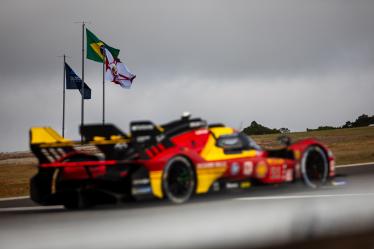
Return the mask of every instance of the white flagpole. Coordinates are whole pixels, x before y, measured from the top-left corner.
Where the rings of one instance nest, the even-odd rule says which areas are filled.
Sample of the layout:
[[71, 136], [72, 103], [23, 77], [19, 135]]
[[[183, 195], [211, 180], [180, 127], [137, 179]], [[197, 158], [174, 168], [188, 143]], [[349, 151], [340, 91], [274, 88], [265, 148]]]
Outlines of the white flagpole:
[[[85, 53], [84, 46], [84, 39], [85, 23], [83, 20], [82, 25], [82, 79], [81, 92], [82, 96], [81, 103], [81, 127], [83, 127], [84, 123], [84, 82], [85, 84], [84, 77], [84, 51]], [[83, 144], [83, 137], [81, 133], [81, 141]]]
[[105, 61], [106, 59], [105, 50], [102, 46], [103, 62], [102, 70], [103, 76], [103, 103], [102, 118], [102, 122], [104, 126], [105, 123]]
[[62, 57], [63, 59], [63, 85], [62, 97], [63, 95], [62, 104], [62, 132], [61, 132], [63, 137], [65, 137], [65, 118], [66, 94], [66, 58], [71, 58], [68, 56], [66, 56], [66, 54], [61, 55], [63, 56], [56, 56], [58, 57]]
[[[82, 25], [82, 77], [81, 94], [82, 95], [81, 102], [81, 127], [83, 127], [84, 123], [84, 82], [85, 84], [84, 77], [84, 55], [85, 51], [84, 47], [85, 29], [85, 25], [88, 23], [84, 21], [81, 22], [73, 22], [76, 23], [81, 23]], [[83, 137], [81, 133], [81, 142], [83, 145]]]
[[64, 53], [63, 58], [63, 107], [62, 124], [62, 137], [65, 137], [65, 96], [66, 80], [66, 67], [65, 69], [66, 61], [66, 56]]

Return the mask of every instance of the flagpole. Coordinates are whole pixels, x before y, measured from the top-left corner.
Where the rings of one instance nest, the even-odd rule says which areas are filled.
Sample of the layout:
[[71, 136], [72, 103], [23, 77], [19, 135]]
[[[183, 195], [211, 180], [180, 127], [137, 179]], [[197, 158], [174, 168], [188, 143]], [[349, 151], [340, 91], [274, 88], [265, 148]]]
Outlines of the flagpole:
[[65, 93], [66, 79], [65, 75], [66, 71], [65, 67], [66, 63], [66, 56], [64, 53], [63, 58], [63, 64], [64, 62], [63, 67], [63, 108], [62, 125], [62, 137], [64, 137], [65, 133]]
[[103, 101], [102, 120], [103, 126], [105, 123], [105, 53], [103, 48], [103, 64], [102, 68], [103, 78]]
[[[84, 39], [85, 23], [83, 20], [82, 25], [82, 78], [81, 93], [82, 97], [81, 102], [81, 127], [83, 127], [84, 123], [84, 82], [85, 84], [84, 77], [84, 51], [85, 53], [84, 46]], [[81, 142], [83, 145], [83, 136], [81, 133]]]

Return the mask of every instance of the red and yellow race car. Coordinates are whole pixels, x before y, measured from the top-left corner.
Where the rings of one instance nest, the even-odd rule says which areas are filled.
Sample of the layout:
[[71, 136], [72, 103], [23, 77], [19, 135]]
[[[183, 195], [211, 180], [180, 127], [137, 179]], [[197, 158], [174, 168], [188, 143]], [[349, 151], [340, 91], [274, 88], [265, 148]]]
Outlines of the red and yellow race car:
[[30, 129], [30, 144], [31, 150], [39, 160], [38, 172], [30, 181], [30, 197], [36, 202], [43, 205], [54, 205], [61, 204], [68, 208], [79, 208], [105, 202], [134, 200], [150, 197], [165, 198], [175, 203], [185, 203], [193, 194], [202, 194], [227, 188], [247, 188], [254, 184], [271, 184], [296, 181], [301, 178], [308, 187], [317, 188], [335, 175], [334, 160], [332, 152], [324, 145], [313, 139], [307, 139], [291, 144], [289, 139], [283, 139], [284, 147], [276, 150], [266, 150], [257, 145], [250, 137], [222, 124], [210, 124], [199, 118], [191, 118], [187, 115], [178, 120], [161, 125], [156, 125], [149, 121], [135, 121], [130, 123], [130, 133], [126, 134], [113, 125], [85, 125], [79, 129], [86, 145], [66, 139], [49, 127], [36, 127]]

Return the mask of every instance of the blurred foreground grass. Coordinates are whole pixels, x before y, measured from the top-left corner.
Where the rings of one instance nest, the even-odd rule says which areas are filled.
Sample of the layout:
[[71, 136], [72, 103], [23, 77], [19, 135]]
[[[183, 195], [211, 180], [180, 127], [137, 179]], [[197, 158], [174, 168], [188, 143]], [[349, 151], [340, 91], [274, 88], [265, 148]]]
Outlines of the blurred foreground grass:
[[[367, 162], [374, 162], [374, 127], [363, 127], [361, 128], [342, 129], [321, 131], [303, 132], [295, 132], [289, 134], [293, 141], [305, 138], [315, 138], [327, 145], [335, 154], [337, 164], [345, 164]], [[29, 189], [29, 178], [36, 173], [36, 169], [37, 161], [30, 152], [14, 152], [12, 153], [0, 153], [0, 197], [7, 197], [28, 195]], [[274, 148], [279, 147], [277, 140], [278, 134], [264, 135], [251, 136], [256, 142], [265, 148]]]

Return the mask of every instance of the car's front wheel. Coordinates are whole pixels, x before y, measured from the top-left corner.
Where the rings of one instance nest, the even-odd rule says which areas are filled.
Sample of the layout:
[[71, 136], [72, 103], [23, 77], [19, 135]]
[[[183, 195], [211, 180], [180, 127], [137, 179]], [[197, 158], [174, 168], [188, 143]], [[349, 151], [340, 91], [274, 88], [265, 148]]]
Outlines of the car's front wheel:
[[195, 190], [196, 180], [194, 170], [192, 165], [185, 157], [178, 156], [171, 159], [167, 164], [164, 170], [163, 177], [163, 188], [166, 198], [170, 201], [174, 203], [183, 203], [187, 201], [192, 195]]
[[305, 184], [309, 187], [313, 188], [317, 188], [326, 183], [328, 176], [328, 170], [329, 170], [327, 157], [323, 149], [317, 146], [311, 146], [307, 148], [303, 154], [301, 161], [301, 172], [302, 178]]

